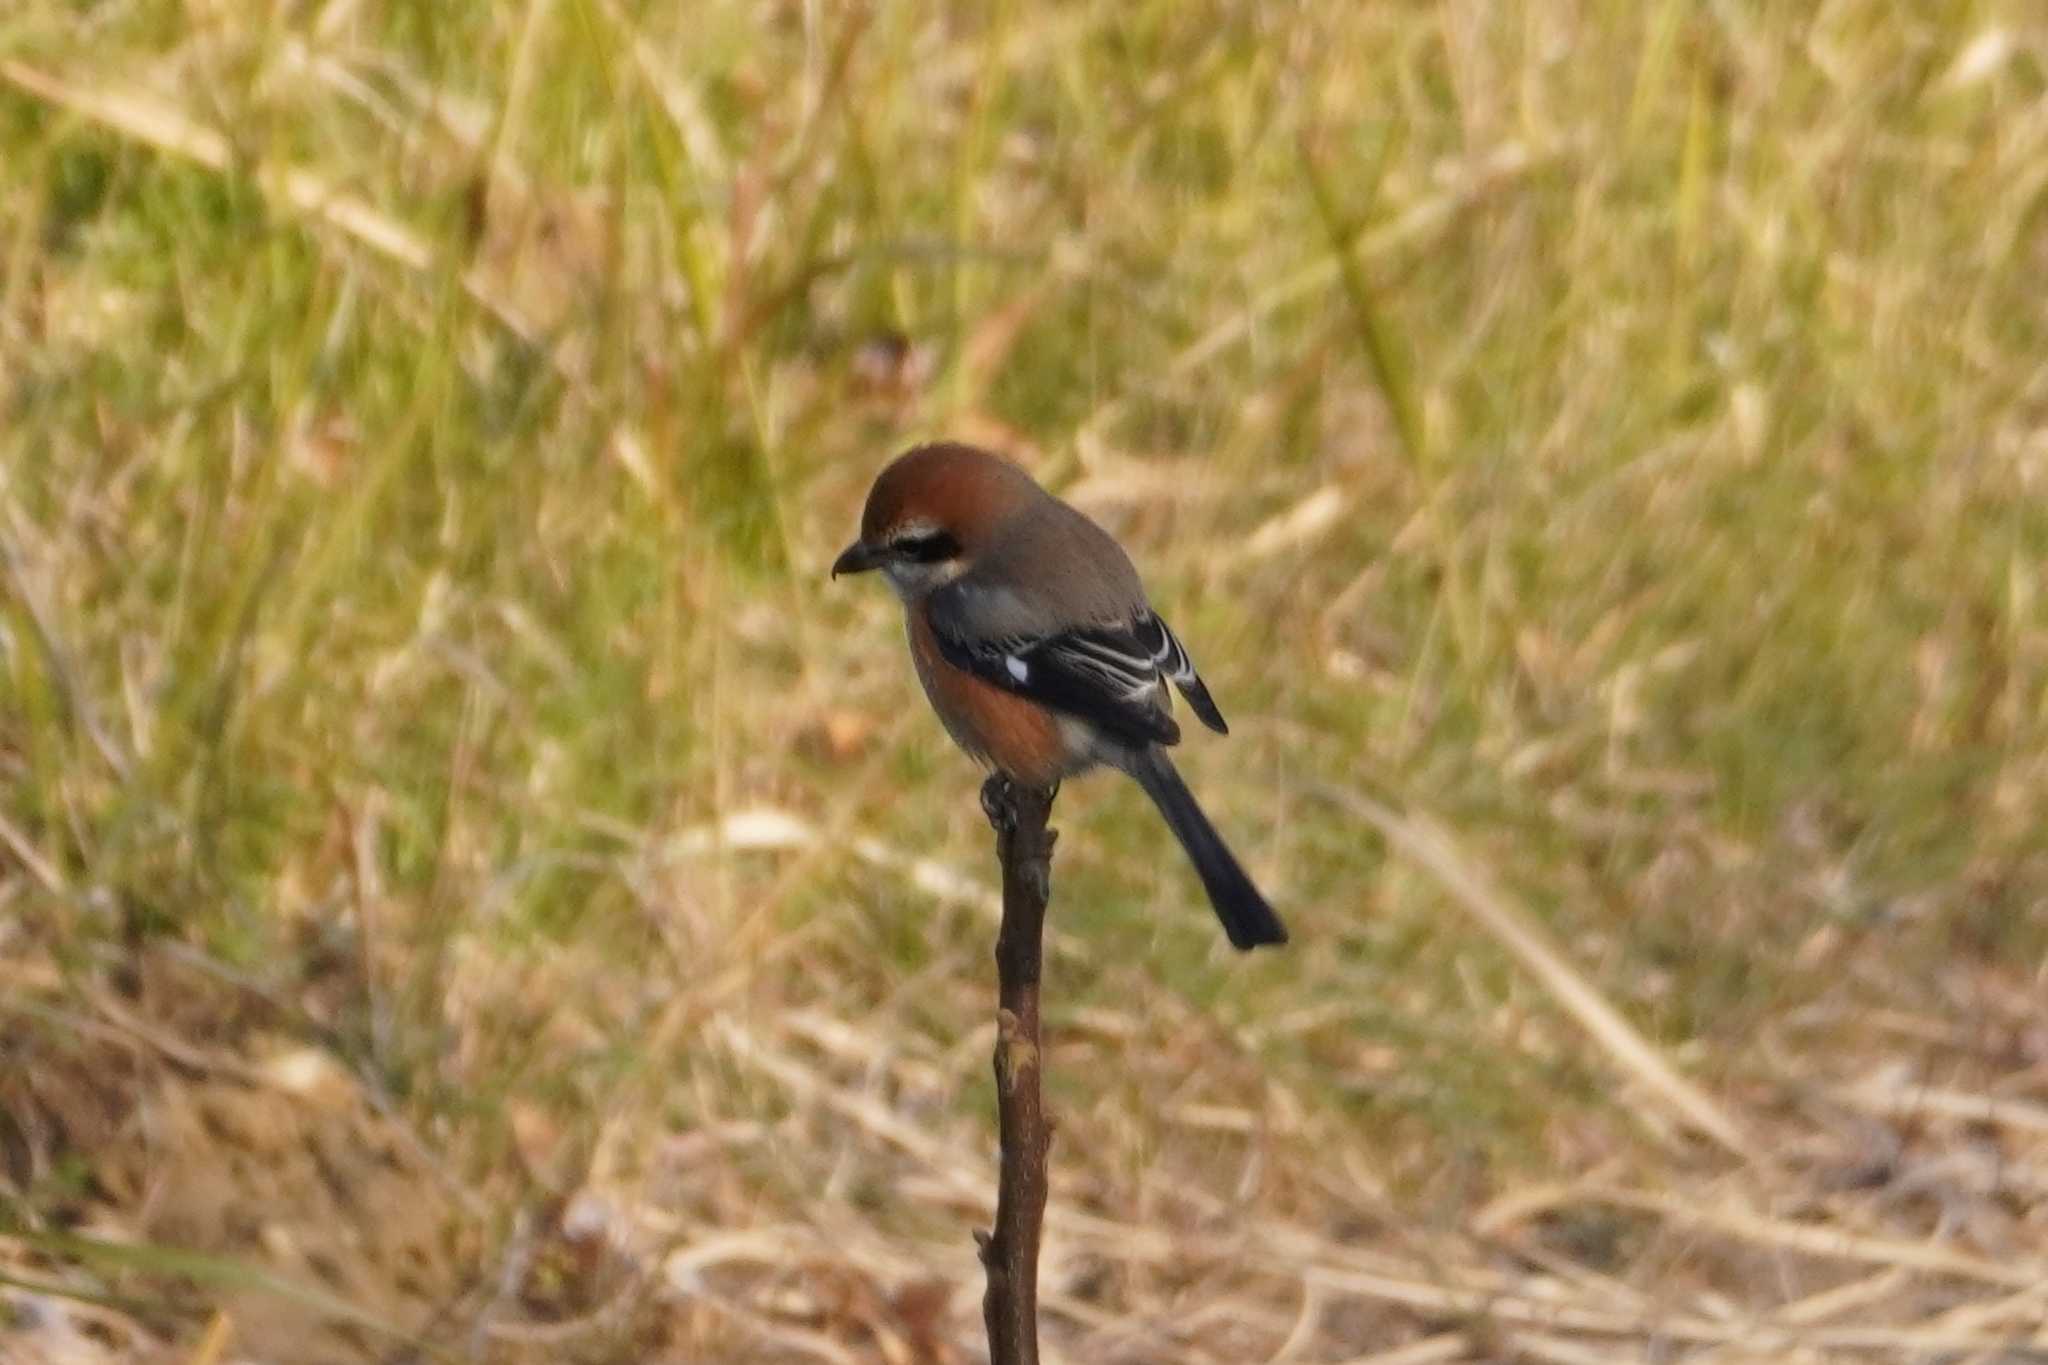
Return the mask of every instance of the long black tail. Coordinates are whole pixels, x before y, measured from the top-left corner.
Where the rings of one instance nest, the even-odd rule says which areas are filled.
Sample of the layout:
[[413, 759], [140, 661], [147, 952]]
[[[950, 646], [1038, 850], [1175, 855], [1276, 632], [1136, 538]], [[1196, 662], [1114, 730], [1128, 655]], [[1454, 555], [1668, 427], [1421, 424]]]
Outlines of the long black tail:
[[1283, 925], [1206, 816], [1162, 749], [1154, 744], [1133, 755], [1128, 769], [1154, 802], [1190, 858], [1232, 945], [1240, 951], [1287, 942], [1288, 935]]

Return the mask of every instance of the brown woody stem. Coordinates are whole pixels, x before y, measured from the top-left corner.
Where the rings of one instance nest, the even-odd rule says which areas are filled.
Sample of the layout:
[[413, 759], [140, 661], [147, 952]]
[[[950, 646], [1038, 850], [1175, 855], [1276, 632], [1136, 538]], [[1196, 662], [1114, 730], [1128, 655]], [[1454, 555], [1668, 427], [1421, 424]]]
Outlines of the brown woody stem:
[[998, 774], [985, 783], [981, 801], [996, 832], [1003, 887], [1002, 917], [996, 949], [999, 989], [998, 1032], [994, 1056], [1000, 1135], [1000, 1173], [994, 1230], [978, 1238], [987, 1284], [983, 1307], [992, 1365], [1037, 1365], [1037, 1266], [1048, 1183], [1049, 1124], [1044, 1113], [1041, 1084], [1040, 1003], [1043, 927], [1050, 886], [1050, 861], [1056, 834], [1047, 824], [1055, 792], [1021, 786]]

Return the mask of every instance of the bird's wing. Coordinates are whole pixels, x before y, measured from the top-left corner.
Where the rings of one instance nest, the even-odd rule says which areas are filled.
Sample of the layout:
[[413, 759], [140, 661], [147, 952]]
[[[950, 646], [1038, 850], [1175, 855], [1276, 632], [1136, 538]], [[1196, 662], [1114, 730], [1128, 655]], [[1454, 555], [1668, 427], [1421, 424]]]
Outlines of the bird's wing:
[[1228, 726], [1182, 644], [1165, 622], [1154, 614], [1148, 613], [1136, 623], [1134, 629], [1140, 641], [1151, 649], [1158, 673], [1172, 682], [1204, 725], [1220, 734], [1228, 734]]
[[928, 610], [940, 652], [949, 662], [1000, 688], [1095, 724], [1125, 744], [1177, 744], [1181, 731], [1164, 704], [1162, 682], [1173, 681], [1205, 724], [1223, 731], [1223, 721], [1178, 640], [1159, 618], [1147, 610], [1129, 623], [1088, 625], [1034, 636], [978, 637], [967, 628], [943, 589], [934, 594]]

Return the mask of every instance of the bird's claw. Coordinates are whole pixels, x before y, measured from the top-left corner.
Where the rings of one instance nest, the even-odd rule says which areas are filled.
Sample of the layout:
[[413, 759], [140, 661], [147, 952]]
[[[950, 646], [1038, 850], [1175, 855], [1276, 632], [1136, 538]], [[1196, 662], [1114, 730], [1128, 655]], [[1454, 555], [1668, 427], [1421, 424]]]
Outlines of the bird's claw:
[[993, 773], [985, 780], [980, 793], [981, 806], [992, 828], [1000, 835], [1006, 835], [1014, 831], [1017, 821], [1011, 781], [1004, 773]]
[[[1040, 797], [1040, 790], [1022, 785], [1006, 774], [999, 771], [990, 774], [985, 780], [980, 791], [980, 802], [985, 815], [995, 832], [1005, 836], [1014, 833], [1020, 822], [1018, 807], [1020, 796]], [[1049, 807], [1061, 788], [1056, 780], [1051, 786], [1043, 790], [1042, 797]]]

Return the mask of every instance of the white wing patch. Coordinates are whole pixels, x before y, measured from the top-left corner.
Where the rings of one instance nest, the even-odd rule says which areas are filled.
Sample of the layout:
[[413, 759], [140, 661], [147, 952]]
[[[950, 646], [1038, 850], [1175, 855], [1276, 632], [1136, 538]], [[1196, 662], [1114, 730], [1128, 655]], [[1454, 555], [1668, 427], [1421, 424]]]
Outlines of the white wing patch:
[[1008, 654], [1003, 658], [1006, 668], [1011, 677], [1020, 684], [1028, 682], [1030, 673], [1029, 666], [1025, 660], [1013, 654]]

